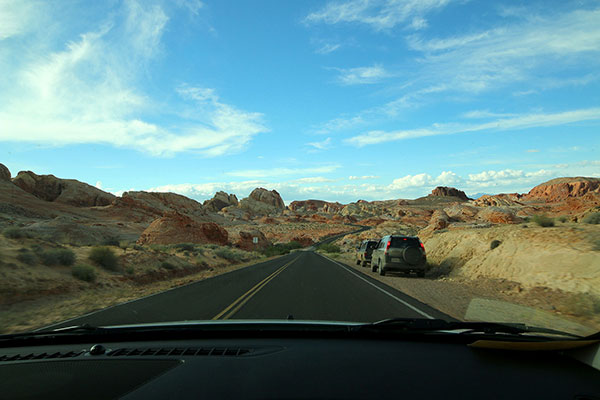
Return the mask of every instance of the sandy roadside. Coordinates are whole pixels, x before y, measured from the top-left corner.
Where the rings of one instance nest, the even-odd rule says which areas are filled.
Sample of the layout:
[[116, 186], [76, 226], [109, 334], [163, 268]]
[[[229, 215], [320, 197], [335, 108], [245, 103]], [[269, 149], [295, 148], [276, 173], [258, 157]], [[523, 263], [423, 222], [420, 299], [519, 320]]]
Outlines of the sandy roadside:
[[50, 296], [33, 300], [20, 302], [9, 306], [0, 306], [0, 333], [4, 334], [8, 333], [21, 332], [36, 329], [129, 301], [151, 295], [227, 273], [233, 271], [253, 266], [253, 265], [274, 259], [280, 256], [263, 258], [240, 264], [216, 267], [182, 277], [174, 278], [142, 285], [130, 283], [124, 283], [118, 286], [108, 287], [96, 287], [77, 292], [67, 294]]
[[398, 274], [382, 276], [356, 264], [352, 253], [343, 253], [331, 260], [339, 262], [357, 271], [380, 281], [458, 320], [474, 320], [504, 322], [523, 322], [531, 325], [542, 326], [582, 335], [588, 335], [600, 331], [600, 320], [596, 318], [586, 318], [565, 314], [553, 309], [552, 302], [560, 303], [561, 299], [554, 299], [558, 295], [551, 291], [534, 293], [523, 291], [511, 282], [483, 278], [471, 281], [464, 279], [444, 277], [430, 277], [420, 278]]

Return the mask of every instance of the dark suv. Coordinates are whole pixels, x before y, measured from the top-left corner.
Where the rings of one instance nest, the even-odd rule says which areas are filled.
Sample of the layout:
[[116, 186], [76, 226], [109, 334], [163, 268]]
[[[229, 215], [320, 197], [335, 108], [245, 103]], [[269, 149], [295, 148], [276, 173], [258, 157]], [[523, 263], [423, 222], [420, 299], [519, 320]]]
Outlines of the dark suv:
[[371, 268], [373, 272], [378, 271], [380, 275], [384, 275], [387, 271], [410, 272], [416, 272], [419, 277], [423, 277], [426, 270], [426, 259], [425, 248], [418, 237], [394, 235], [389, 235], [382, 238], [375, 249], [373, 250], [371, 262]]
[[357, 249], [357, 259], [356, 264], [365, 267], [371, 262], [371, 258], [373, 250], [374, 250], [378, 243], [378, 240], [364, 240], [361, 244]]

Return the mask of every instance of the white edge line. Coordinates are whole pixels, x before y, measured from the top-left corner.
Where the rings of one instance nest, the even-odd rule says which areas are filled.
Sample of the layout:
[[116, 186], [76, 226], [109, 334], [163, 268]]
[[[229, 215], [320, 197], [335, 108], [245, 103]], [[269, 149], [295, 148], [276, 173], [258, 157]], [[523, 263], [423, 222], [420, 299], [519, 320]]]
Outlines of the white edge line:
[[114, 304], [110, 306], [84, 314], [73, 317], [65, 320], [59, 321], [43, 327], [31, 331], [35, 332], [51, 328], [55, 326], [63, 324], [68, 323], [77, 319], [87, 317], [113, 308], [131, 303], [149, 298], [158, 295], [188, 286], [192, 285], [199, 282], [225, 275], [241, 270], [264, 263], [270, 262], [286, 256], [291, 253], [275, 258], [271, 260], [264, 261], [246, 266], [235, 270], [230, 271], [201, 280], [188, 283], [187, 284], [174, 287], [158, 292], [154, 293], [141, 297], [133, 299], [120, 303]]
[[319, 253], [314, 252], [317, 254], [336, 264], [355, 276], [360, 279], [382, 292], [392, 298], [401, 303], [407, 307], [423, 316], [430, 319], [434, 319], [434, 317], [420, 310], [414, 306], [401, 299], [387, 291], [374, 284], [350, 269], [342, 264]]

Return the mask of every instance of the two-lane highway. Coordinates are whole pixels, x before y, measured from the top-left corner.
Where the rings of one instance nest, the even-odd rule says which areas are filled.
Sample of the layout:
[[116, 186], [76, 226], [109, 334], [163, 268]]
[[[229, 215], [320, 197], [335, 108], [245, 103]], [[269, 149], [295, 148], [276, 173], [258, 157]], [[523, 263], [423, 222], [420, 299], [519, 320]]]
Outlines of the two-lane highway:
[[231, 319], [285, 319], [292, 315], [295, 320], [314, 320], [370, 322], [393, 317], [450, 318], [440, 312], [366, 275], [312, 251], [299, 251], [284, 256], [221, 275], [95, 312], [50, 326], [54, 328], [87, 323], [96, 326], [192, 320]]

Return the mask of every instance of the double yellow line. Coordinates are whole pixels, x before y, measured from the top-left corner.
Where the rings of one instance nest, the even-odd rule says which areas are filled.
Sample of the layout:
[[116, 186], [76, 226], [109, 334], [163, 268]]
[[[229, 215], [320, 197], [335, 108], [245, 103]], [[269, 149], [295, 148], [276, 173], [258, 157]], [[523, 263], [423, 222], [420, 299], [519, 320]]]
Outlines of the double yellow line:
[[296, 261], [298, 257], [286, 264], [281, 267], [273, 273], [257, 284], [252, 288], [237, 299], [230, 305], [218, 314], [212, 318], [214, 320], [221, 319], [225, 320], [230, 318], [259, 291], [284, 270], [295, 261]]

